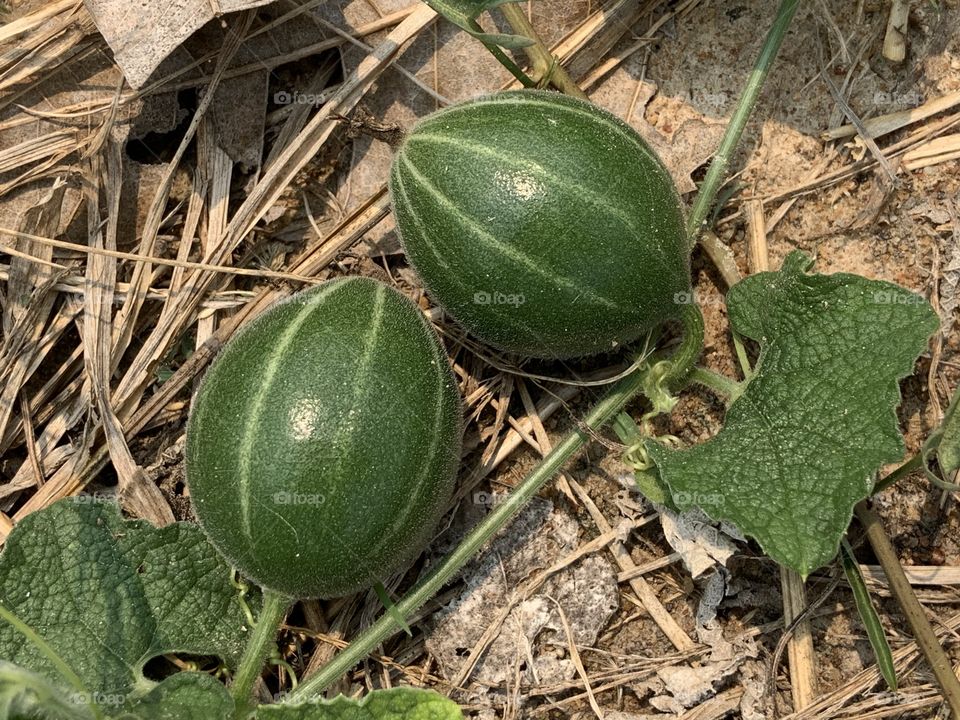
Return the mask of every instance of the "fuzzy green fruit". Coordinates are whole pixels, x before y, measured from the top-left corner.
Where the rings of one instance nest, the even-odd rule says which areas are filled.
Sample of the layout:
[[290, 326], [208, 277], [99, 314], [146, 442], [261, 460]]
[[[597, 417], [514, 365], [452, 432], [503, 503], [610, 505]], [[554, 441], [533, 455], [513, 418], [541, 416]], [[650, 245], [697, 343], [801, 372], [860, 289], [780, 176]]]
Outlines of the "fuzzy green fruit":
[[426, 544], [450, 497], [460, 456], [461, 407], [455, 380], [442, 345], [416, 306], [397, 291], [369, 278], [332, 280], [275, 305], [238, 332], [210, 367], [194, 402], [187, 427], [186, 476], [195, 514], [211, 541], [234, 566], [263, 587], [297, 598], [340, 596], [370, 586], [401, 569]]
[[394, 211], [405, 254], [434, 300], [470, 331], [492, 346], [536, 357], [565, 358], [601, 352], [634, 340], [679, 312], [690, 288], [689, 250], [680, 199], [667, 169], [633, 128], [592, 104], [551, 92], [523, 90], [486, 97], [447, 108], [419, 121], [395, 154], [390, 180]]

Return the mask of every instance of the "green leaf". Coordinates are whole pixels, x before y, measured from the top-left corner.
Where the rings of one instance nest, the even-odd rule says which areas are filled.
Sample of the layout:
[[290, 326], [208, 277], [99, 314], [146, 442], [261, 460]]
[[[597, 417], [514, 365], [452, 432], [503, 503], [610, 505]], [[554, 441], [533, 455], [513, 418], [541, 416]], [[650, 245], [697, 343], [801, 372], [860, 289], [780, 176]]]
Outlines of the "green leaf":
[[650, 452], [680, 509], [698, 504], [712, 519], [729, 521], [755, 538], [770, 557], [806, 576], [835, 557], [839, 541], [851, 519], [853, 506], [871, 493], [871, 477], [882, 464], [902, 458], [905, 449], [894, 411], [900, 400], [898, 380], [907, 375], [937, 325], [937, 316], [925, 300], [895, 285], [848, 274], [808, 275], [809, 259], [797, 251], [788, 257], [781, 271], [755, 274], [733, 287], [727, 296], [731, 328], [762, 346], [757, 367], [742, 395], [730, 406], [723, 429], [710, 441], [689, 449], [673, 451], [651, 442]]
[[960, 409], [960, 386], [957, 387], [945, 417], [941, 430], [942, 434], [937, 451], [937, 459], [942, 474], [948, 480], [960, 467]]
[[482, 31], [476, 21], [480, 14], [509, 0], [424, 0], [428, 6], [446, 19], [483, 42], [510, 49], [518, 49], [532, 45], [534, 41], [524, 36], [511, 34], [487, 33]]
[[141, 673], [146, 662], [158, 655], [177, 652], [218, 656], [234, 667], [245, 642], [245, 618], [237, 589], [232, 585], [230, 568], [195, 525], [179, 523], [158, 530], [146, 522], [123, 520], [116, 505], [79, 498], [64, 500], [27, 517], [11, 532], [0, 560], [0, 657], [38, 674], [73, 696], [93, 698], [107, 715], [131, 706], [156, 686]]
[[209, 675], [193, 672], [181, 672], [167, 678], [136, 702], [125, 712], [115, 717], [119, 720], [127, 718], [139, 720], [228, 720], [234, 714], [235, 706], [233, 699], [221, 683]]
[[881, 673], [892, 693], [897, 691], [897, 682], [896, 671], [891, 651], [879, 617], [874, 606], [859, 566], [847, 541], [843, 539], [840, 548], [841, 563], [847, 580], [852, 590], [858, 612], [864, 625]]
[[49, 683], [44, 677], [8, 662], [0, 661], [0, 720], [25, 720], [29, 718], [42, 718], [46, 720], [91, 720], [94, 716], [87, 704], [77, 697], [77, 693], [64, 693], [58, 688]]
[[331, 700], [318, 699], [306, 703], [265, 705], [259, 707], [254, 717], [258, 720], [462, 720], [463, 715], [458, 705], [450, 699], [431, 691], [409, 688], [394, 688], [389, 690], [379, 690], [370, 693], [358, 701], [349, 699], [341, 695]]

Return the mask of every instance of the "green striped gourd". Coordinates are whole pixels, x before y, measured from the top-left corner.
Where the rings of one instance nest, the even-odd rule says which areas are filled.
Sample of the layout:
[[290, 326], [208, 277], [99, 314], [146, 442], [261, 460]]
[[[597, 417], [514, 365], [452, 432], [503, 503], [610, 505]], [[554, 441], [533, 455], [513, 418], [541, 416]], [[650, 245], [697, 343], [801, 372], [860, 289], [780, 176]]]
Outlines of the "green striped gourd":
[[370, 278], [332, 280], [274, 305], [237, 333], [210, 367], [195, 398], [187, 426], [186, 477], [195, 514], [214, 545], [242, 573], [264, 587], [294, 598], [342, 596], [372, 585], [399, 570], [423, 548], [450, 497], [460, 456], [461, 408], [455, 380], [442, 345], [418, 308], [399, 292]]
[[599, 353], [635, 339], [664, 321], [679, 315], [679, 304], [690, 298], [689, 251], [680, 199], [668, 171], [643, 139], [625, 123], [590, 103], [547, 91], [520, 90], [484, 97], [443, 109], [419, 121], [396, 152], [389, 180], [394, 212], [406, 256], [435, 301], [477, 337], [499, 348], [536, 357], [563, 358]]

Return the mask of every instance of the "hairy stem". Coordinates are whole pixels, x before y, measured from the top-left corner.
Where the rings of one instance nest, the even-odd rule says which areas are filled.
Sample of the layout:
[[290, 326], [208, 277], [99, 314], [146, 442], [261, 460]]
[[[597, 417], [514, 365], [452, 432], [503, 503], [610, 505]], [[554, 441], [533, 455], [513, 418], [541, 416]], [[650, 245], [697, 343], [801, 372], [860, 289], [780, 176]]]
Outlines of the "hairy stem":
[[[497, 45], [481, 38], [477, 38], [498, 61], [525, 87], [536, 87], [536, 82], [523, 72], [523, 70]], [[472, 30], [479, 33], [483, 33], [483, 29], [475, 19], [469, 23]]]
[[692, 371], [689, 378], [689, 382], [699, 384], [712, 390], [724, 399], [728, 407], [743, 392], [744, 384], [733, 380], [724, 375], [715, 372], [701, 366], [697, 366]]
[[[564, 437], [508, 496], [467, 535], [457, 548], [411, 591], [396, 603], [397, 614], [407, 618], [438, 592], [443, 586], [457, 575], [462, 568], [491, 537], [508, 523], [514, 516], [590, 438], [589, 432], [602, 429], [643, 387], [647, 372], [639, 370], [619, 381], [598, 401], [583, 421], [586, 428], [578, 428]], [[295, 701], [315, 696], [345, 673], [379, 644], [397, 632], [399, 626], [393, 614], [386, 613], [316, 674], [306, 680], [283, 701]], [[686, 377], [702, 347], [702, 321], [698, 312], [686, 314], [684, 325], [688, 332], [674, 357], [680, 367], [672, 377]]]
[[684, 305], [680, 319], [683, 327], [683, 341], [675, 353], [669, 360], [671, 366], [668, 372], [664, 377], [664, 385], [673, 392], [679, 391], [686, 385], [693, 370], [703, 350], [704, 324], [702, 312], [697, 304]]
[[541, 83], [548, 82], [552, 84], [563, 93], [586, 100], [587, 96], [573, 80], [546, 46], [520, 6], [515, 3], [507, 3], [499, 7], [515, 32], [532, 40], [533, 44], [524, 49], [533, 66], [534, 71]]
[[875, 495], [883, 491], [914, 471], [921, 468], [923, 464], [923, 458], [922, 453], [917, 453], [902, 465], [877, 482], [873, 489], [873, 494]]
[[292, 599], [269, 590], [264, 590], [262, 609], [245, 648], [230, 688], [231, 694], [235, 701], [237, 709], [235, 717], [239, 720], [246, 718], [251, 709], [251, 699], [255, 682], [262, 672], [266, 660], [272, 647], [275, 647], [276, 636], [287, 611], [292, 603]]
[[688, 234], [693, 242], [698, 237], [716, 196], [727, 175], [728, 166], [769, 72], [777, 55], [787, 30], [799, 4], [799, 0], [782, 0], [773, 25], [769, 31], [760, 54], [757, 59], [740, 100], [698, 193], [688, 223]]

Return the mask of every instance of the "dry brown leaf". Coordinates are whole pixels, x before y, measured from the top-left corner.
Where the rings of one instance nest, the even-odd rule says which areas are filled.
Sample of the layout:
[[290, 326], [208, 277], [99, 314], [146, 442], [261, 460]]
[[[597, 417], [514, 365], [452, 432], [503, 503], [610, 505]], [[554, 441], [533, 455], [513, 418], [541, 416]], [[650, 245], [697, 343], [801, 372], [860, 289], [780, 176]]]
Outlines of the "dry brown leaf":
[[708, 118], [682, 99], [667, 97], [658, 93], [656, 85], [636, 79], [640, 72], [629, 62], [608, 75], [593, 92], [592, 99], [633, 126], [655, 150], [669, 170], [681, 193], [687, 193], [697, 189], [690, 174], [707, 161], [717, 146], [725, 128], [725, 122]]
[[[107, 128], [116, 141], [121, 143], [129, 137], [142, 137], [151, 132], [171, 131], [182, 119], [175, 92], [141, 99], [116, 95], [123, 81], [121, 72], [111, 61], [102, 40], [95, 34], [84, 43], [96, 50], [71, 58], [69, 54], [54, 55], [55, 49], [42, 45], [35, 49], [34, 69], [31, 83], [22, 83], [0, 100], [0, 147], [4, 148], [0, 172], [0, 227], [16, 227], [19, 219], [52, 185], [58, 177], [70, 177], [75, 171], [78, 154], [102, 137], [103, 124], [108, 117], [113, 119]], [[21, 19], [35, 30], [0, 45], [0, 55], [11, 56], [28, 40], [26, 47], [34, 48], [33, 32], [43, 36], [54, 35], [59, 28], [70, 27], [75, 9], [71, 3], [61, 3], [59, 13], [47, 14], [42, 9]], [[78, 187], [72, 184], [67, 190], [64, 207], [76, 206], [80, 203]], [[78, 243], [86, 240], [82, 228], [77, 224], [69, 228], [68, 238]], [[123, 202], [122, 207], [126, 214], [135, 203]], [[76, 13], [89, 20], [86, 12], [80, 6]], [[120, 243], [130, 243], [131, 238], [121, 236]], [[131, 223], [123, 224], [133, 235]], [[116, 99], [120, 102], [111, 110]], [[136, 171], [132, 169], [134, 184]]]
[[143, 0], [134, 7], [126, 0], [84, 0], [96, 26], [114, 53], [114, 58], [131, 86], [139, 89], [164, 58], [207, 22], [223, 15], [269, 4], [273, 0]]
[[[228, 75], [219, 83], [209, 114], [215, 133], [217, 145], [238, 165], [246, 171], [254, 174], [260, 169], [263, 153], [269, 82], [278, 58], [294, 55], [318, 41], [318, 29], [300, 16], [250, 34], [238, 48], [229, 67], [248, 69], [239, 76]], [[206, 49], [223, 47], [227, 40], [227, 34], [234, 31], [232, 26], [224, 27], [211, 24], [198, 33], [185, 47], [189, 51], [174, 55], [181, 65], [192, 61]], [[264, 22], [274, 22], [287, 8], [282, 4], [275, 8], [264, 9], [258, 13], [258, 19]], [[163, 63], [164, 71], [175, 72], [175, 63]], [[303, 61], [307, 66], [312, 61]]]
[[[53, 286], [62, 272], [49, 266], [14, 256], [11, 262], [10, 279], [7, 288], [7, 301], [3, 310], [3, 349], [0, 355], [0, 379], [4, 383], [0, 392], [0, 436], [2, 436], [16, 406], [15, 399], [49, 349], [40, 342], [56, 299]], [[38, 204], [27, 211], [20, 224], [21, 231], [46, 233], [56, 229], [60, 224], [66, 184], [57, 182]], [[17, 252], [40, 258], [41, 263], [52, 261], [52, 248], [35, 245], [30, 239], [2, 237], [3, 243], [11, 242]]]

